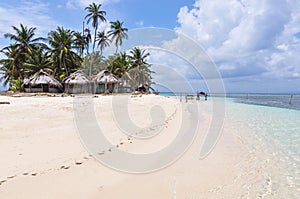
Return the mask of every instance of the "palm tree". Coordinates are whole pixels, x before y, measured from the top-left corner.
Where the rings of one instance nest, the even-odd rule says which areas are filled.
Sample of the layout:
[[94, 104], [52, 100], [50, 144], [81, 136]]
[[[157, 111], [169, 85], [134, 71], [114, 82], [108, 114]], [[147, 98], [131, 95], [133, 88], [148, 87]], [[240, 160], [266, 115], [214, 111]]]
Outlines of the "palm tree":
[[[24, 66], [22, 64], [26, 62], [27, 56], [28, 54], [35, 50], [39, 47], [44, 47], [44, 45], [38, 41], [43, 40], [43, 38], [42, 37], [34, 38], [35, 34], [36, 28], [29, 28], [20, 24], [20, 28], [13, 26], [11, 27], [15, 30], [15, 34], [8, 33], [4, 35], [6, 39], [7, 38], [14, 41], [14, 44], [11, 45], [2, 49], [2, 53], [4, 53], [7, 58], [7, 59], [2, 60], [0, 61], [4, 64], [3, 68], [7, 68], [6, 75], [5, 79], [9, 80], [18, 79], [18, 77], [24, 78], [24, 75], [21, 70]], [[8, 75], [10, 77], [7, 79]]]
[[80, 66], [82, 62], [82, 58], [77, 54], [73, 51], [76, 50], [76, 49], [74, 32], [68, 29], [64, 29], [63, 27], [58, 27], [55, 31], [51, 31], [48, 35], [48, 39], [47, 39], [51, 47], [51, 50], [50, 50], [53, 61], [55, 68], [54, 72], [55, 76], [57, 76], [62, 79], [64, 76], [68, 76], [71, 73], [77, 70]]
[[102, 22], [106, 22], [106, 17], [105, 19], [106, 12], [102, 10], [100, 10], [101, 4], [92, 3], [84, 9], [89, 12], [88, 13], [85, 17], [86, 20], [87, 18], [87, 25], [92, 19], [92, 25], [95, 31], [94, 34], [93, 50], [93, 52], [95, 47], [96, 41], [96, 37], [99, 24], [99, 19]]
[[123, 22], [121, 22], [117, 20], [118, 21], [113, 22], [110, 22], [111, 26], [110, 25], [111, 30], [109, 31], [108, 32], [108, 36], [112, 38], [111, 40], [115, 43], [116, 49], [116, 54], [117, 52], [119, 47], [120, 45], [121, 47], [123, 38], [127, 39], [128, 37], [127, 33], [125, 33], [129, 30], [127, 28], [123, 28]]
[[106, 69], [106, 64], [102, 61], [104, 61], [104, 58], [99, 51], [96, 51], [89, 54], [85, 57], [81, 67], [81, 71], [82, 70], [87, 74], [89, 74], [89, 76], [95, 75], [101, 71], [102, 70]]
[[79, 32], [75, 32], [74, 34], [75, 38], [74, 43], [75, 47], [78, 51], [81, 56], [83, 56], [84, 50], [87, 44], [86, 45], [86, 41], [84, 35], [83, 35]]
[[16, 32], [16, 34], [7, 33], [3, 36], [6, 38], [10, 38], [8, 39], [15, 41], [15, 44], [18, 49], [24, 58], [27, 52], [28, 53], [39, 45], [42, 44], [37, 42], [44, 39], [42, 37], [34, 38], [35, 34], [36, 28], [29, 28], [20, 24], [20, 29], [16, 28], [18, 27], [12, 26], [12, 27]]
[[3, 85], [6, 86], [11, 80], [18, 79], [18, 78], [20, 75], [19, 63], [18, 63], [16, 58], [18, 55], [17, 50], [17, 46], [15, 45], [11, 45], [2, 49], [0, 52], [4, 54], [7, 57], [0, 60], [0, 64], [2, 64], [2, 66], [0, 68], [0, 73], [4, 74], [0, 77], [0, 81], [3, 81]]
[[98, 41], [98, 47], [100, 48], [100, 52], [102, 56], [102, 53], [105, 47], [108, 47], [110, 45], [110, 41], [108, 37], [105, 33], [104, 31], [100, 31], [102, 32], [98, 32], [97, 36], [96, 41]]
[[87, 28], [83, 31], [87, 33], [83, 35], [85, 36], [84, 37], [86, 46], [85, 45], [86, 49], [88, 55], [89, 53], [89, 44], [90, 44], [92, 39], [91, 36], [91, 32], [89, 28]]
[[111, 62], [110, 61], [108, 69], [118, 77], [120, 78], [124, 76], [130, 76], [128, 72], [129, 72], [131, 68], [130, 67], [130, 63], [128, 59], [128, 54], [127, 56], [126, 51], [115, 56]]
[[146, 58], [150, 55], [150, 53], [146, 53], [146, 51], [141, 49], [137, 47], [134, 48], [130, 50], [130, 55], [129, 55], [131, 66], [131, 70], [133, 78], [137, 81], [138, 85], [143, 85], [147, 84], [150, 85], [152, 77], [151, 76], [152, 71], [150, 69], [150, 64], [146, 62]]
[[40, 48], [27, 55], [27, 60], [24, 64], [24, 66], [26, 66], [23, 70], [24, 73], [26, 77], [29, 77], [37, 74], [41, 72], [42, 71], [51, 74], [53, 73], [53, 62], [52, 60], [49, 52], [44, 52], [42, 48]]

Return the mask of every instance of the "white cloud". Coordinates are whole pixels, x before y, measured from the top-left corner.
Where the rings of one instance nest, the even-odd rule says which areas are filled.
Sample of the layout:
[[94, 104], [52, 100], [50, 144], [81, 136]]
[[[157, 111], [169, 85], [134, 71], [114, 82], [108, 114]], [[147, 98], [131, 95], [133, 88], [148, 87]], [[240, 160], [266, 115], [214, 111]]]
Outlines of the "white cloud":
[[144, 25], [144, 21], [141, 20], [134, 23], [139, 27], [143, 27]]
[[215, 61], [224, 77], [255, 76], [278, 78], [297, 78], [300, 71], [300, 59], [298, 55], [300, 51], [300, 38], [294, 35], [300, 32], [300, 1], [296, 0], [263, 0], [259, 1], [255, 0], [213, 0], [196, 0], [192, 10], [187, 7], [182, 7], [178, 14], [178, 20], [179, 26], [175, 29], [177, 32], [185, 34], [197, 41]]
[[81, 9], [86, 7], [90, 4], [93, 3], [105, 5], [112, 3], [115, 3], [121, 1], [119, 0], [68, 0], [66, 4], [66, 7], [70, 9], [75, 9], [79, 8]]
[[25, 1], [16, 6], [5, 6], [0, 7], [0, 16], [4, 16], [0, 18], [0, 39], [3, 39], [3, 35], [8, 32], [11, 32], [12, 30], [11, 26], [15, 26], [19, 27], [20, 23], [29, 27], [37, 27], [37, 34], [41, 36], [42, 34], [44, 37], [44, 33], [49, 31], [49, 30], [54, 28], [59, 24], [50, 17], [49, 18], [48, 7], [49, 5], [46, 3], [42, 3], [38, 1]]

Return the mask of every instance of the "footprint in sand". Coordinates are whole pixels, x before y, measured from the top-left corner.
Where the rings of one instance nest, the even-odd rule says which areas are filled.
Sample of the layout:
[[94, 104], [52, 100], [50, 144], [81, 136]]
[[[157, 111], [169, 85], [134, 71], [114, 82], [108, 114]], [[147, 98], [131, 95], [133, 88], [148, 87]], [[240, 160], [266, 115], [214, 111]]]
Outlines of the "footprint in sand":
[[98, 152], [98, 155], [104, 155], [105, 153], [105, 151], [101, 151], [103, 152]]
[[68, 168], [69, 170], [70, 166], [62, 166], [59, 168], [67, 170]]
[[15, 175], [11, 176], [8, 176], [7, 179], [11, 179], [17, 176]]
[[75, 164], [78, 165], [80, 165], [84, 163], [81, 161], [76, 161]]
[[26, 172], [22, 174], [25, 175], [25, 176], [29, 174], [30, 173]]
[[1, 185], [6, 182], [6, 180], [2, 180], [1, 182], [0, 180], [0, 185]]
[[32, 173], [31, 176], [36, 176], [38, 174], [36, 173]]

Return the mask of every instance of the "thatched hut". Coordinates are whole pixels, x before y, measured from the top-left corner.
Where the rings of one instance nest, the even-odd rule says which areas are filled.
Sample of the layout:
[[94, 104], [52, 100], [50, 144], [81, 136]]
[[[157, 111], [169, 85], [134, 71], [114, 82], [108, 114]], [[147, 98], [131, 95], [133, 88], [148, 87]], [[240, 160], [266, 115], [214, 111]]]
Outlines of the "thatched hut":
[[23, 85], [22, 85], [26, 93], [27, 92], [43, 92], [58, 93], [63, 91], [63, 87], [61, 83], [52, 76], [45, 72], [42, 71], [37, 74], [29, 78], [25, 79]]
[[117, 77], [112, 73], [111, 72], [106, 70], [102, 70], [96, 75], [94, 79], [95, 85], [95, 92], [98, 93], [111, 93], [114, 91], [115, 87], [119, 81]]
[[86, 93], [90, 93], [92, 89], [91, 88], [91, 82], [89, 77], [83, 72], [79, 70], [67, 77], [63, 80], [64, 86], [64, 92], [69, 93], [75, 94]]

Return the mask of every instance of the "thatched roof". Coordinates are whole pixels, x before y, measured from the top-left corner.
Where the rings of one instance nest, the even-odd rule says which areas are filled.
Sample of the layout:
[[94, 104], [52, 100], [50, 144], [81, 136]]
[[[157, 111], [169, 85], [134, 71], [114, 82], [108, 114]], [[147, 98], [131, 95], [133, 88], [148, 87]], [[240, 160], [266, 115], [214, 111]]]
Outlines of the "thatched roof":
[[103, 70], [99, 72], [94, 79], [95, 82], [98, 83], [102, 84], [109, 83], [117, 83], [119, 81], [117, 77], [112, 73], [111, 72], [106, 70]]
[[62, 90], [63, 88], [63, 87], [59, 81], [57, 80], [52, 76], [45, 72], [42, 71], [37, 74], [29, 78], [24, 79], [23, 87], [24, 86], [35, 86], [43, 84], [48, 84], [49, 86], [56, 87]]
[[62, 81], [66, 84], [86, 84], [90, 83], [90, 79], [83, 71], [79, 70], [71, 74], [69, 74], [71, 75], [67, 77]]

